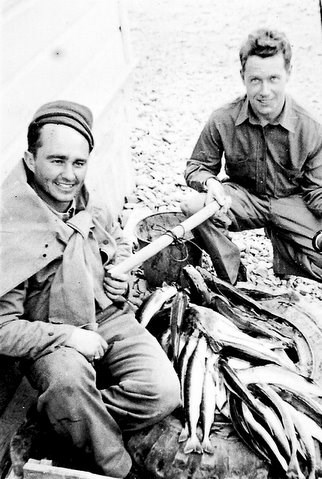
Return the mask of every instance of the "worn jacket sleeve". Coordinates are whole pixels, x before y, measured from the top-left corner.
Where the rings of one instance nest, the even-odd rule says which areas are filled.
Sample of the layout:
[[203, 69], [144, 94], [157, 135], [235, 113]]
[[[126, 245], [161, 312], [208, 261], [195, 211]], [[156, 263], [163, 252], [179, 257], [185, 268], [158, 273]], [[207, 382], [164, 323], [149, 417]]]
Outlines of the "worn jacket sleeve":
[[111, 230], [110, 234], [114, 239], [117, 245], [116, 249], [116, 253], [113, 261], [115, 265], [118, 264], [131, 255], [132, 251], [131, 243], [129, 238], [127, 238], [122, 230], [118, 221], [113, 221], [111, 225]]
[[191, 158], [188, 160], [185, 172], [185, 178], [188, 185], [198, 191], [205, 191], [205, 182], [210, 178], [216, 177], [220, 171], [222, 162], [223, 150], [223, 146], [219, 131], [216, 125], [216, 114], [213, 113], [203, 129], [193, 151]]
[[43, 355], [53, 351], [57, 348], [64, 344], [74, 330], [74, 326], [66, 325], [59, 325], [38, 321], [30, 321], [24, 318], [24, 302], [26, 293], [27, 281], [9, 292], [0, 298], [0, 354], [20, 358], [32, 359], [34, 360]]
[[322, 218], [322, 126], [315, 122], [310, 125], [309, 131], [307, 132], [309, 148], [308, 147], [309, 152], [305, 167], [302, 187], [304, 194], [304, 200], [311, 211], [318, 216]]

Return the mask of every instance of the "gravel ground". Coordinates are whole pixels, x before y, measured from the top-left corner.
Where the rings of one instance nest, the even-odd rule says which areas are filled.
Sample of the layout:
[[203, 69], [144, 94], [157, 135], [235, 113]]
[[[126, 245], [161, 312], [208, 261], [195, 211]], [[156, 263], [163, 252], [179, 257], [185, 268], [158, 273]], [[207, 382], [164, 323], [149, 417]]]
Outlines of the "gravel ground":
[[[186, 162], [205, 122], [213, 109], [241, 94], [244, 90], [239, 75], [238, 49], [241, 43], [250, 30], [263, 26], [270, 26], [282, 30], [288, 35], [293, 47], [293, 75], [288, 90], [322, 122], [322, 45], [321, 24], [318, 0], [303, 1], [299, 0], [228, 0], [224, 2], [220, 0], [129, 0], [129, 18], [134, 59], [137, 61], [130, 84], [131, 144], [137, 186], [134, 197], [129, 199], [131, 208], [132, 202], [149, 207], [154, 212], [179, 210], [179, 202], [189, 190], [185, 185], [183, 174]], [[232, 239], [239, 245], [250, 283], [276, 291], [292, 288], [313, 302], [322, 300], [322, 285], [314, 281], [293, 277], [287, 281], [282, 281], [274, 276], [272, 269], [272, 248], [262, 229], [232, 234]]]

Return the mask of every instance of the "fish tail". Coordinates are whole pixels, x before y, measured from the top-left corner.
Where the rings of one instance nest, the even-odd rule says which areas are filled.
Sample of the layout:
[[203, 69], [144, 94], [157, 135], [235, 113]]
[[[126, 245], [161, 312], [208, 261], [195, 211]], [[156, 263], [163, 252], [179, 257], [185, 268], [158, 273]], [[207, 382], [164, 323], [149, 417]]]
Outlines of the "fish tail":
[[184, 451], [185, 454], [188, 454], [192, 452], [195, 452], [199, 454], [202, 454], [203, 450], [200, 442], [196, 434], [194, 434], [189, 437], [185, 446]]
[[178, 439], [178, 442], [183, 442], [187, 441], [187, 440], [189, 436], [188, 427], [186, 423], [185, 425], [182, 429]]
[[205, 437], [202, 442], [201, 445], [203, 452], [207, 453], [208, 454], [214, 454], [215, 450], [213, 446], [211, 444], [209, 437]]

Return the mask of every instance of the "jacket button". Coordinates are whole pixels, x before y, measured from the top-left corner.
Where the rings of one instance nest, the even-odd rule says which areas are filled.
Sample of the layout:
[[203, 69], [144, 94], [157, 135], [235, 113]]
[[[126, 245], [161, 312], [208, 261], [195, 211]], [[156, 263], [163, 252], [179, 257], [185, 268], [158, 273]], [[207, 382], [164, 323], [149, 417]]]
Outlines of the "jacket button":
[[104, 245], [107, 245], [109, 242], [109, 240], [105, 239], [103, 242]]
[[55, 334], [53, 333], [55, 332], [52, 331], [48, 332], [49, 337], [50, 336], [53, 336]]

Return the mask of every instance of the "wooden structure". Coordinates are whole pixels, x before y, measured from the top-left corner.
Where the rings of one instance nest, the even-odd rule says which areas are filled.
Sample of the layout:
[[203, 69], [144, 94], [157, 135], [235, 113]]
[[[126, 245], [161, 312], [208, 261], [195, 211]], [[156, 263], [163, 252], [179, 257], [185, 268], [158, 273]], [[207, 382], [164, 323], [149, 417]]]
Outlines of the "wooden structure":
[[[115, 215], [119, 214], [127, 194], [131, 193], [134, 187], [134, 176], [130, 158], [127, 83], [133, 67], [125, 5], [123, 0], [57, 0], [53, 1], [35, 0], [2, 0], [1, 5], [1, 147], [0, 176], [1, 182], [22, 155], [27, 146], [26, 137], [27, 127], [35, 110], [43, 103], [59, 99], [69, 99], [89, 106], [93, 112], [95, 145], [89, 166], [87, 186], [92, 191], [108, 203]], [[21, 380], [17, 362], [9, 358], [0, 356], [0, 476], [3, 471], [8, 440], [27, 409], [32, 395], [24, 393], [31, 390], [24, 382], [18, 390], [19, 404], [13, 400], [10, 411], [6, 408]]]

